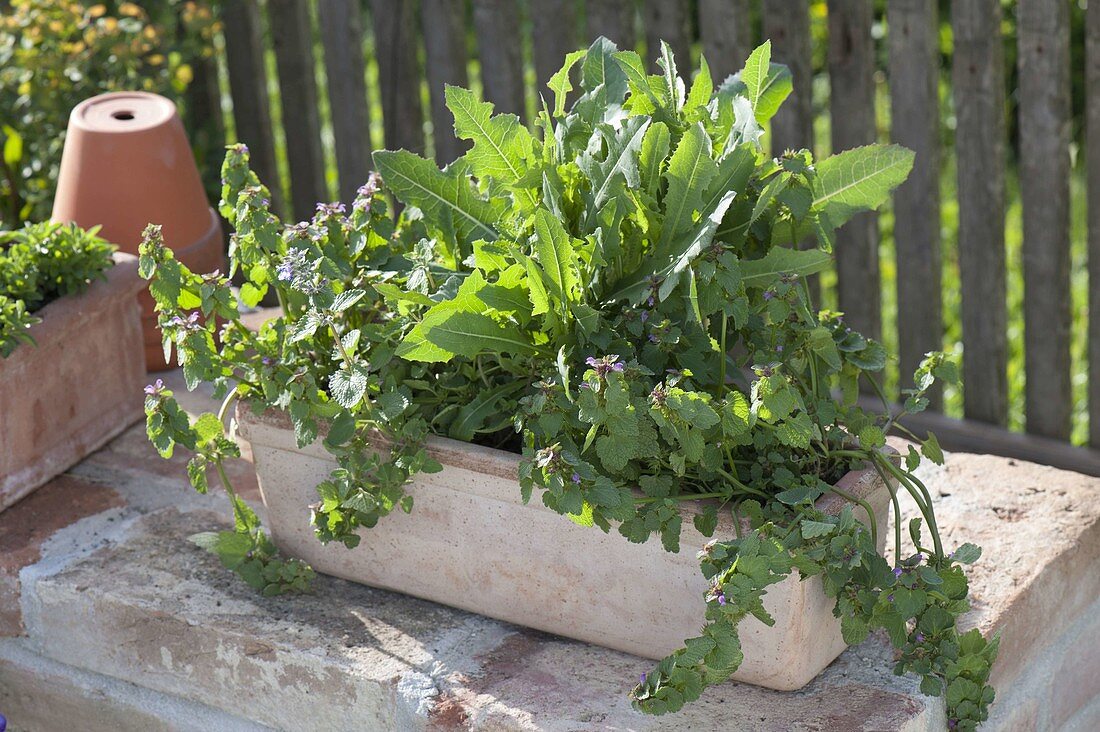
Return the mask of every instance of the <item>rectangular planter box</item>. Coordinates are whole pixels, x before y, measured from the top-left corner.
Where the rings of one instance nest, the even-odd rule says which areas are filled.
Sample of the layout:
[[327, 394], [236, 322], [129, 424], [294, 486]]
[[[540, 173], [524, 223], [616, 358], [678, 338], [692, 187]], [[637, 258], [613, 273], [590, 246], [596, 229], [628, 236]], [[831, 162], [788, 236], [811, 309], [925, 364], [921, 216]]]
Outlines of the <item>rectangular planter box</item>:
[[[299, 450], [288, 418], [275, 411], [259, 417], [243, 406], [238, 412], [241, 435], [250, 442], [272, 536], [283, 551], [306, 561], [319, 571], [372, 586], [398, 591], [491, 617], [657, 660], [681, 646], [684, 639], [698, 635], [704, 621], [703, 596], [709, 585], [700, 573], [696, 553], [708, 542], [685, 517], [679, 554], [667, 553], [655, 537], [644, 544], [632, 544], [613, 530], [609, 535], [594, 527], [581, 527], [542, 505], [537, 496], [524, 506], [516, 474], [520, 460], [516, 454], [441, 438], [429, 439], [429, 453], [444, 466], [441, 473], [418, 475], [408, 488], [416, 500], [411, 514], [396, 511], [362, 533], [362, 543], [352, 551], [335, 542], [325, 547], [314, 536], [307, 507], [317, 500], [315, 486], [329, 475], [336, 463], [318, 442]], [[751, 616], [740, 627], [745, 659], [733, 679], [787, 691], [802, 687], [844, 650], [840, 627], [818, 577], [800, 582], [796, 574], [768, 589], [764, 604], [777, 622], [770, 628]], [[873, 470], [848, 473], [837, 485], [869, 502], [878, 518], [880, 545], [884, 542], [889, 490]], [[824, 509], [837, 513], [844, 503], [831, 495], [822, 499]], [[718, 526], [715, 537], [734, 537], [731, 519]]]
[[143, 416], [142, 389], [145, 377], [140, 312], [136, 296], [145, 284], [137, 275], [137, 258], [127, 254], [115, 253], [115, 265], [106, 272], [106, 281], [95, 282], [85, 293], [56, 299], [35, 314], [43, 320], [29, 330], [37, 344], [22, 344], [6, 359], [0, 359], [0, 510], [11, 505], [106, 443]]

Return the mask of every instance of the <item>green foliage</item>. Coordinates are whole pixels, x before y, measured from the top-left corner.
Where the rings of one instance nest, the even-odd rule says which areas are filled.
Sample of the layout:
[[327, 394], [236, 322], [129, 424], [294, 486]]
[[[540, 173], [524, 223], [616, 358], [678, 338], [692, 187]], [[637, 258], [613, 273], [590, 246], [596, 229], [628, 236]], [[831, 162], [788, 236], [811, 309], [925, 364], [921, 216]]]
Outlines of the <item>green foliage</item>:
[[[510, 427], [521, 434], [520, 489], [572, 520], [642, 542], [657, 536], [668, 551], [680, 551], [683, 501], [718, 499], [693, 520], [706, 536], [715, 532], [720, 511], [732, 513], [739, 535], [717, 538], [700, 560], [710, 583], [704, 632], [662, 662], [632, 694], [637, 708], [654, 713], [674, 711], [735, 671], [742, 659], [736, 625], [749, 614], [770, 623], [761, 601], [769, 586], [790, 574], [822, 575], [849, 643], [883, 627], [903, 654], [900, 667], [946, 689], [951, 717], [963, 728], [983, 719], [993, 691], [985, 684], [997, 644], [956, 634], [956, 617], [966, 609], [966, 580], [957, 563], [978, 559], [978, 549], [965, 544], [953, 560], [941, 547], [929, 494], [913, 473], [922, 458], [943, 459], [933, 435], [900, 468], [882, 450], [896, 419], [857, 406], [860, 378], [886, 366], [886, 349], [846, 327], [842, 314], [812, 308], [804, 278], [828, 265], [834, 227], [856, 212], [879, 206], [912, 166], [911, 152], [875, 145], [815, 163], [807, 150], [770, 158], [758, 147], [762, 128], [791, 88], [789, 74], [758, 48], [741, 74], [715, 89], [704, 61], [688, 89], [663, 43], [656, 75], [645, 74], [643, 60], [601, 38], [554, 76], [535, 134], [460, 88], [446, 91], [459, 136], [473, 143], [468, 153], [444, 169], [408, 151], [379, 151], [374, 160], [390, 192], [407, 207], [396, 225], [389, 220], [373, 179], [349, 216], [335, 206], [320, 206], [313, 221], [286, 228], [270, 214], [266, 191], [248, 170], [244, 150], [230, 149], [221, 209], [236, 227], [231, 258], [246, 280], [240, 298], [253, 303], [274, 287], [284, 312], [255, 333], [244, 328], [225, 280], [186, 272], [151, 235], [142, 249], [142, 271], [151, 283], [167, 345], [178, 350], [190, 386], [204, 379], [257, 408], [286, 410], [302, 445], [321, 438], [340, 466], [319, 488], [314, 518], [319, 538], [355, 545], [360, 527], [371, 527], [395, 507], [412, 508], [403, 485], [417, 472], [437, 468], [422, 446], [429, 433], [508, 446]], [[919, 555], [892, 569], [877, 552], [876, 521], [860, 524], [849, 505], [835, 517], [818, 511], [816, 500], [828, 492], [870, 508], [834, 486], [845, 471], [871, 466], [912, 495], [923, 519], [909, 528]], [[164, 428], [180, 418], [165, 399], [151, 437], [163, 452], [175, 443], [219, 446], [221, 420], [202, 418], [166, 441]], [[906, 408], [919, 411], [934, 380], [957, 380], [956, 369], [940, 354], [930, 354], [920, 368]], [[783, 245], [812, 232], [821, 248], [801, 252]], [[226, 322], [216, 346], [212, 314]], [[922, 546], [921, 526], [929, 529], [933, 547]]]
[[107, 5], [86, 0], [14, 0], [0, 19], [0, 148], [0, 220], [9, 226], [48, 218], [69, 114], [78, 103], [102, 92], [139, 89], [179, 98], [192, 78], [189, 62], [210, 51], [215, 25], [212, 13], [207, 4], [181, 0], [112, 3], [113, 11], [108, 13]]
[[34, 343], [27, 330], [41, 319], [30, 315], [55, 299], [84, 291], [94, 280], [104, 278], [104, 270], [111, 266], [114, 247], [96, 235], [99, 228], [84, 230], [76, 226], [45, 222], [29, 225], [18, 231], [0, 232], [0, 357], [8, 357], [19, 343]]

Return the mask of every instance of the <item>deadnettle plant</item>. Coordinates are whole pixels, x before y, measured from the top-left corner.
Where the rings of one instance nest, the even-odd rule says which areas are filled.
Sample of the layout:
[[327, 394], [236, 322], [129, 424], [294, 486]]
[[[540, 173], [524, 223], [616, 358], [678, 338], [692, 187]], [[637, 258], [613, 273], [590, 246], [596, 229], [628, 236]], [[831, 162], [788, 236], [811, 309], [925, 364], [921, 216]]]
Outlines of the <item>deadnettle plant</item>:
[[[572, 53], [551, 81], [534, 133], [462, 88], [445, 91], [458, 136], [473, 143], [467, 154], [444, 169], [408, 151], [378, 151], [373, 158], [388, 191], [406, 206], [396, 228], [384, 211], [376, 179], [349, 213], [323, 206], [313, 221], [285, 228], [272, 217], [242, 149], [229, 152], [222, 209], [237, 227], [232, 260], [247, 278], [240, 297], [252, 304], [274, 287], [284, 314], [255, 333], [244, 328], [226, 282], [186, 273], [151, 236], [143, 250], [143, 271], [151, 277], [167, 342], [176, 345], [190, 384], [211, 379], [232, 398], [288, 412], [302, 444], [315, 440], [320, 424], [341, 467], [320, 486], [313, 517], [319, 538], [348, 543], [397, 506], [413, 509], [403, 486], [418, 471], [438, 469], [421, 447], [429, 432], [522, 451], [520, 488], [575, 522], [679, 551], [684, 502], [699, 502], [693, 525], [713, 540], [698, 557], [707, 582], [704, 630], [642, 677], [631, 693], [636, 708], [656, 714], [675, 711], [736, 671], [742, 660], [737, 624], [750, 614], [771, 624], [762, 601], [768, 587], [791, 575], [820, 576], [850, 644], [882, 628], [900, 652], [896, 671], [917, 673], [926, 694], [945, 695], [952, 729], [972, 729], [985, 718], [994, 693], [987, 680], [998, 642], [956, 628], [968, 606], [964, 566], [981, 556], [976, 546], [942, 547], [929, 492], [914, 472], [923, 458], [939, 463], [943, 456], [933, 435], [918, 440], [897, 463], [884, 448], [897, 417], [863, 410], [856, 399], [861, 389], [875, 390], [887, 356], [882, 346], [848, 328], [842, 314], [813, 308], [806, 279], [829, 265], [834, 230], [856, 213], [878, 207], [911, 170], [912, 153], [896, 146], [868, 146], [817, 161], [805, 150], [769, 157], [759, 147], [762, 130], [792, 88], [788, 70], [771, 62], [768, 43], [754, 52], [740, 73], [716, 85], [704, 60], [688, 86], [666, 45], [661, 46], [659, 75], [648, 75], [641, 58], [600, 38], [589, 50]], [[189, 425], [169, 394], [147, 395], [150, 435], [163, 451], [176, 442], [199, 449], [192, 480], [234, 450], [215, 414]], [[911, 498], [921, 515], [908, 524], [910, 547], [897, 520], [893, 564], [879, 554], [872, 507], [834, 486], [846, 471], [870, 467], [888, 481]], [[904, 410], [919, 411], [934, 380], [956, 381], [955, 364], [932, 352], [918, 370]], [[825, 514], [814, 503], [829, 492], [850, 503], [837, 516]], [[264, 540], [252, 517], [245, 518], [251, 557]], [[736, 534], [714, 536], [720, 514], [729, 512]], [[216, 347], [213, 315], [227, 322]], [[855, 505], [873, 515], [867, 525], [856, 519]], [[208, 318], [192, 325], [185, 314], [194, 309]]]

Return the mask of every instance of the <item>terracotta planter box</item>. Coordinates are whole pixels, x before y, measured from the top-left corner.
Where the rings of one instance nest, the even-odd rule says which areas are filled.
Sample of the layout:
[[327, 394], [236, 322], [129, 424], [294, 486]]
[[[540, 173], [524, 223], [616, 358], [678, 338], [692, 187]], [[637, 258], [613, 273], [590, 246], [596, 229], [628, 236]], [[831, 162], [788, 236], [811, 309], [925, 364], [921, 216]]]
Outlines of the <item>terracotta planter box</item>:
[[107, 280], [94, 283], [85, 293], [55, 300], [35, 314], [43, 320], [29, 330], [37, 345], [21, 344], [8, 359], [0, 359], [0, 510], [5, 509], [116, 436], [143, 416], [142, 389], [145, 378], [140, 311], [136, 296], [145, 284], [137, 275], [137, 258], [127, 254], [115, 253], [115, 266], [107, 271]]
[[[520, 458], [514, 454], [442, 438], [431, 438], [428, 451], [445, 467], [437, 474], [417, 476], [410, 488], [416, 502], [410, 515], [397, 511], [362, 533], [363, 541], [354, 551], [334, 543], [324, 547], [314, 536], [307, 506], [317, 500], [315, 487], [336, 465], [319, 442], [299, 450], [288, 419], [277, 412], [259, 417], [246, 408], [238, 410], [241, 435], [250, 442], [273, 537], [283, 551], [308, 561], [316, 570], [357, 582], [405, 593], [495, 618], [658, 660], [682, 645], [683, 639], [697, 635], [704, 621], [703, 596], [707, 588], [695, 555], [708, 541], [685, 519], [679, 554], [667, 553], [656, 539], [634, 545], [613, 530], [609, 535], [593, 527], [580, 527], [542, 505], [537, 497], [524, 506], [516, 476]], [[745, 659], [734, 680], [790, 691], [804, 686], [846, 648], [819, 578], [801, 582], [795, 575], [769, 589], [764, 603], [777, 622], [770, 628], [751, 616], [740, 626]], [[889, 489], [872, 470], [848, 473], [838, 485], [870, 502], [879, 521], [880, 551], [885, 535]], [[719, 526], [716, 536], [733, 536], [732, 522]], [[842, 501], [823, 499], [825, 509], [839, 512]]]

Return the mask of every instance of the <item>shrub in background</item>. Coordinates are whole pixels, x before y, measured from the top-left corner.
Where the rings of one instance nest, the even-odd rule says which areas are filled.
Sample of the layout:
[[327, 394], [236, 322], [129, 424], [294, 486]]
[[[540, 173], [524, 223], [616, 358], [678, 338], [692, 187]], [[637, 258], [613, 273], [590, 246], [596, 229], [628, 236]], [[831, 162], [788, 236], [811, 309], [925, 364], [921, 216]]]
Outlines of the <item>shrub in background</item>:
[[75, 0], [14, 0], [0, 21], [0, 145], [0, 226], [13, 227], [24, 221], [45, 219], [49, 216], [70, 111], [81, 101], [101, 93], [125, 90], [150, 90], [178, 101], [192, 77], [190, 61], [208, 52], [216, 24], [211, 9], [204, 4], [180, 0], [161, 0], [140, 5], [132, 2], [97, 4]]

